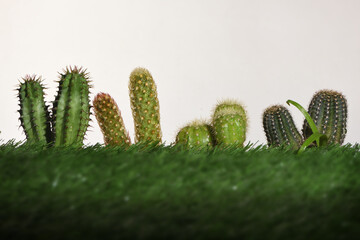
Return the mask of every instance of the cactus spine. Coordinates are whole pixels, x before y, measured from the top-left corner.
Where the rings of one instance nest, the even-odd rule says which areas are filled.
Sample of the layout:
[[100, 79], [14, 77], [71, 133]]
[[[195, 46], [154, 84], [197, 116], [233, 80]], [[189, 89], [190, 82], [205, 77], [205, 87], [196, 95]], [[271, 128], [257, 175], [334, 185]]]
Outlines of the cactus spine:
[[277, 147], [283, 145], [287, 145], [292, 146], [293, 149], [299, 149], [303, 141], [302, 137], [298, 131], [295, 125], [292, 117], [288, 110], [284, 106], [280, 105], [275, 105], [266, 109], [263, 115], [263, 125], [266, 135], [269, 146], [273, 146]]
[[226, 100], [221, 102], [216, 106], [212, 119], [212, 124], [216, 141], [216, 144], [224, 146], [232, 146], [243, 147], [244, 142], [246, 138], [247, 122], [246, 112], [244, 108], [241, 104], [236, 101], [232, 100]]
[[134, 120], [135, 130], [135, 142], [153, 142], [161, 143], [162, 134], [161, 131], [160, 124], [159, 101], [158, 101], [156, 85], [150, 73], [147, 69], [141, 68], [137, 68], [130, 74], [130, 80], [129, 84], [130, 96], [131, 107]]
[[65, 69], [64, 72], [60, 76], [58, 91], [57, 95], [53, 104], [53, 112], [52, 117], [54, 136], [55, 134], [54, 146], [82, 146], [86, 131], [89, 124], [90, 114], [90, 110], [89, 89], [90, 89], [88, 73], [81, 68], [75, 67], [74, 68], [70, 67]]
[[50, 116], [49, 112], [44, 100], [44, 86], [42, 85], [42, 81], [40, 77], [32, 76], [27, 75], [20, 84], [18, 89], [18, 93], [20, 110], [19, 109], [21, 125], [23, 128], [27, 138], [27, 142], [32, 143], [39, 143], [44, 145], [52, 141], [52, 135], [50, 123]]
[[214, 138], [212, 134], [211, 125], [203, 121], [195, 120], [184, 127], [180, 129], [176, 137], [176, 140], [175, 144], [178, 145], [182, 146], [186, 148], [205, 148], [210, 147], [214, 145]]
[[97, 120], [102, 132], [104, 137], [104, 141], [106, 145], [116, 146], [123, 145], [131, 145], [130, 137], [127, 131], [126, 131], [124, 123], [122, 118], [121, 113], [114, 99], [108, 94], [100, 93], [96, 95], [93, 101], [93, 107], [95, 114]]
[[[347, 131], [346, 127], [347, 115], [347, 102], [344, 96], [340, 93], [335, 91], [329, 90], [321, 90], [314, 95], [309, 105], [308, 113], [312, 118], [320, 133], [325, 134], [328, 138], [328, 144], [343, 144], [345, 136]], [[303, 128], [302, 130], [304, 138], [308, 138], [312, 133], [311, 129], [307, 121], [304, 121]]]

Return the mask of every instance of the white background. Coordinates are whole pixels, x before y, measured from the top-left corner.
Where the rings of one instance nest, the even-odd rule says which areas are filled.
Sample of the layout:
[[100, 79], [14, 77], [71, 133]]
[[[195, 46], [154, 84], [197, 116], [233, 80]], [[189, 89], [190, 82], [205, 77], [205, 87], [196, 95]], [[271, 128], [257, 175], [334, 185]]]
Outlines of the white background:
[[[100, 91], [110, 93], [118, 103], [127, 128], [133, 138], [134, 129], [128, 93], [129, 75], [134, 68], [140, 66], [148, 68], [157, 82], [163, 138], [168, 145], [173, 141], [179, 127], [196, 118], [209, 119], [213, 106], [222, 98], [236, 98], [246, 105], [250, 121], [247, 141], [266, 143], [262, 125], [262, 111], [271, 104], [284, 104], [288, 98], [297, 101], [307, 108], [314, 92], [324, 88], [337, 90], [346, 95], [349, 107], [348, 122], [348, 132], [345, 142], [360, 142], [360, 37], [360, 0], [354, 0], [202, 0], [182, 0], [116, 1], [64, 0], [58, 1], [42, 0], [0, 0], [0, 98], [1, 114], [0, 121], [1, 139], [6, 141], [13, 138], [21, 141], [26, 137], [19, 128], [17, 98], [14, 90], [19, 79], [28, 73], [42, 75], [48, 88], [46, 99], [49, 103], [53, 100], [57, 86], [58, 72], [68, 65], [77, 65], [87, 68], [93, 81], [91, 100]], [[85, 143], [89, 144], [102, 143], [103, 139], [97, 121], [93, 121]], [[293, 105], [290, 110], [300, 130], [304, 118]]]

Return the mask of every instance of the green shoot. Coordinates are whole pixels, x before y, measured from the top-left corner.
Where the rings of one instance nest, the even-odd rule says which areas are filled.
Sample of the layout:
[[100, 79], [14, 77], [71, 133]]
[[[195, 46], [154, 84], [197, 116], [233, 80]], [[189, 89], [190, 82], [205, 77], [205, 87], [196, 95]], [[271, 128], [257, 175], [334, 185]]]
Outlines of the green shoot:
[[306, 139], [300, 148], [298, 152], [298, 154], [302, 153], [309, 145], [315, 141], [318, 147], [326, 145], [327, 141], [327, 139], [326, 135], [320, 133], [317, 128], [313, 120], [309, 114], [300, 104], [296, 102], [291, 100], [287, 100], [286, 104], [287, 103], [290, 107], [290, 103], [291, 104], [298, 108], [304, 116], [310, 127], [313, 133], [308, 139]]

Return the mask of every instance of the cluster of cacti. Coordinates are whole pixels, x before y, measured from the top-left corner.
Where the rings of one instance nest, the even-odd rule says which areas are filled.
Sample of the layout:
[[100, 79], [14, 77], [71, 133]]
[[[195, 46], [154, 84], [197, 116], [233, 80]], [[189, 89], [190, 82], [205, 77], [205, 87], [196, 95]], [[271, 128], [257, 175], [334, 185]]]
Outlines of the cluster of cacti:
[[296, 149], [300, 148], [303, 141], [303, 139], [301, 135], [298, 131], [296, 127], [292, 117], [288, 110], [284, 106], [280, 105], [275, 105], [266, 109], [263, 115], [263, 125], [267, 140], [269, 145], [277, 147], [283, 145], [287, 145], [291, 146]]
[[203, 121], [195, 121], [180, 129], [176, 137], [175, 145], [182, 145], [188, 148], [199, 147], [206, 147], [218, 145], [224, 147], [243, 147], [243, 144], [246, 138], [247, 120], [246, 112], [241, 104], [234, 100], [226, 100], [219, 103], [215, 108], [212, 118], [211, 125]]
[[84, 69], [75, 67], [73, 68], [69, 67], [60, 76], [58, 91], [54, 101], [51, 116], [45, 103], [44, 96], [44, 88], [41, 82], [40, 78], [26, 76], [20, 84], [19, 89], [20, 111], [19, 109], [21, 123], [27, 138], [27, 142], [32, 143], [50, 144], [56, 146], [81, 146], [87, 129], [89, 124], [90, 114], [89, 91], [89, 84], [88, 75]]
[[[347, 105], [345, 97], [341, 93], [330, 90], [321, 90], [314, 95], [310, 103], [308, 110], [308, 114], [314, 122], [319, 133], [324, 134], [327, 138], [327, 144], [342, 144], [346, 135]], [[291, 145], [295, 149], [299, 149], [305, 140], [309, 138], [313, 134], [313, 130], [311, 128], [307, 119], [304, 120], [302, 132], [304, 134], [301, 136], [295, 125], [291, 116], [287, 109], [284, 106], [276, 105], [266, 109], [263, 116], [263, 125], [269, 146]]]
[[[18, 90], [20, 120], [28, 143], [48, 144], [56, 146], [81, 146], [83, 142], [90, 119], [89, 82], [88, 73], [81, 68], [69, 67], [60, 76], [58, 91], [50, 113], [44, 99], [44, 87], [40, 77], [26, 75], [21, 81]], [[288, 104], [293, 104], [301, 110], [306, 119], [303, 124], [302, 135], [298, 132], [292, 117], [287, 108], [281, 105], [274, 105], [267, 108], [263, 114], [263, 126], [269, 146], [279, 146], [286, 145], [296, 149], [303, 149], [315, 139], [319, 146], [321, 141], [326, 144], [342, 144], [346, 135], [347, 107], [347, 101], [341, 93], [330, 90], [321, 90], [314, 95], [309, 105], [308, 112], [296, 102], [289, 100]], [[216, 105], [210, 122], [196, 120], [181, 128], [177, 134], [175, 144], [184, 146], [188, 148], [211, 147], [216, 145], [226, 147], [232, 146], [243, 147], [246, 137], [247, 125], [247, 116], [243, 106], [239, 102], [232, 100], [225, 100]], [[162, 137], [159, 108], [156, 85], [149, 71], [143, 68], [136, 68], [130, 75], [129, 87], [131, 108], [134, 121], [136, 143], [161, 143]], [[123, 145], [127, 146], [131, 145], [129, 134], [125, 127], [119, 108], [115, 101], [109, 94], [98, 93], [93, 101], [95, 115], [104, 136], [104, 144], [114, 146]]]
[[108, 94], [100, 93], [96, 95], [93, 101], [93, 107], [95, 114], [96, 118], [98, 122], [104, 137], [104, 143], [111, 146], [126, 145], [131, 145], [130, 137], [125, 127], [124, 122], [122, 118], [121, 113], [114, 99]]
[[[135, 132], [135, 143], [152, 144], [157, 144], [161, 143], [162, 134], [160, 124], [159, 101], [158, 101], [156, 85], [150, 72], [144, 68], [136, 68], [130, 75], [129, 87], [131, 108], [134, 120]], [[119, 109], [113, 98], [109, 94], [100, 93], [95, 98], [93, 102], [95, 114], [96, 117], [103, 134], [105, 144], [114, 146], [121, 145], [130, 145], [131, 143], [129, 135], [125, 128]]]

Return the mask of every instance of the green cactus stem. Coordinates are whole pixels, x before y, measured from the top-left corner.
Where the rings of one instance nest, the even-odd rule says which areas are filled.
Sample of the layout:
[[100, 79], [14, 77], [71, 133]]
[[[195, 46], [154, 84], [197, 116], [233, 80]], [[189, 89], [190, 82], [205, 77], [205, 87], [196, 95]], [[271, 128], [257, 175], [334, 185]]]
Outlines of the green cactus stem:
[[[308, 112], [312, 118], [319, 132], [326, 135], [328, 139], [328, 144], [342, 144], [345, 138], [347, 130], [346, 126], [347, 124], [347, 102], [344, 95], [338, 92], [330, 90], [321, 90], [314, 95], [309, 105]], [[302, 130], [304, 138], [308, 138], [312, 133], [311, 129], [307, 121], [304, 121], [303, 128]]]
[[301, 134], [298, 131], [295, 125], [292, 117], [287, 108], [281, 105], [275, 105], [268, 108], [264, 111], [263, 118], [263, 125], [269, 146], [273, 146], [277, 147], [279, 146], [286, 145], [290, 146], [294, 149], [299, 149], [303, 141]]
[[52, 135], [50, 123], [50, 115], [48, 110], [48, 106], [45, 104], [44, 97], [44, 87], [42, 81], [40, 77], [26, 75], [22, 80], [19, 85], [18, 92], [20, 111], [19, 109], [21, 125], [24, 130], [27, 140], [27, 142], [31, 143], [42, 144], [44, 145], [52, 141]]
[[217, 145], [221, 145], [226, 147], [229, 146], [243, 147], [244, 142], [246, 138], [247, 124], [247, 119], [246, 112], [243, 106], [238, 102], [234, 100], [226, 100], [219, 103], [215, 108], [212, 119], [212, 124], [214, 131], [215, 140]]
[[131, 107], [134, 120], [135, 130], [135, 142], [150, 143], [161, 143], [162, 134], [160, 124], [159, 101], [158, 101], [156, 85], [150, 73], [147, 69], [141, 68], [137, 68], [130, 74], [130, 80], [129, 84], [130, 96]]
[[188, 149], [195, 148], [197, 149], [206, 148], [212, 147], [214, 144], [214, 138], [212, 134], [212, 130], [211, 125], [207, 123], [204, 121], [199, 120], [195, 120], [179, 130], [179, 132], [177, 133], [175, 145], [180, 146], [182, 146]]
[[52, 113], [53, 130], [55, 137], [54, 146], [82, 146], [86, 131], [89, 125], [90, 115], [90, 110], [89, 89], [90, 89], [88, 73], [84, 69], [76, 67], [66, 68], [60, 76], [58, 91], [57, 95], [53, 104], [53, 115]]
[[122, 146], [127, 145], [127, 146], [131, 145], [131, 142], [129, 134], [125, 128], [124, 122], [122, 118], [121, 113], [115, 101], [109, 94], [104, 93], [100, 93], [95, 96], [93, 103], [93, 107], [95, 114], [97, 120], [103, 134], [104, 138], [104, 144], [112, 146]]

